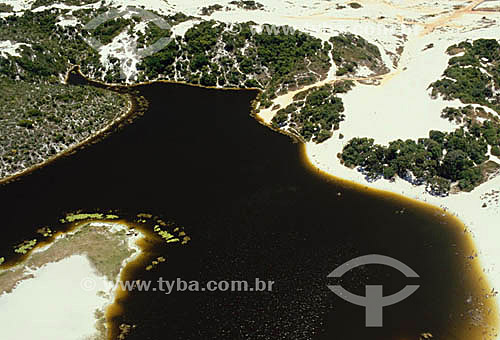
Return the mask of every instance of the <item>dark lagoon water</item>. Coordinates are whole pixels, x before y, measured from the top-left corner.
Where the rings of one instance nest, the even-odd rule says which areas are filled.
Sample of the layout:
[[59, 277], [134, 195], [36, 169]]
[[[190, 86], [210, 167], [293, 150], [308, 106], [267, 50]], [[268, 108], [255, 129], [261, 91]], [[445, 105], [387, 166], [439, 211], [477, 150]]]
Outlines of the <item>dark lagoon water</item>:
[[[156, 281], [160, 276], [166, 280], [270, 280], [275, 281], [273, 292], [177, 292], [169, 295], [159, 292], [134, 292], [120, 298], [111, 312], [114, 338], [121, 323], [137, 325], [127, 339], [139, 340], [238, 339], [259, 339], [418, 340], [421, 333], [429, 332], [437, 339], [487, 339], [492, 328], [490, 308], [496, 308], [484, 297], [488, 290], [476, 260], [467, 259], [474, 250], [460, 223], [437, 210], [393, 195], [381, 195], [320, 174], [306, 163], [301, 145], [257, 122], [250, 114], [250, 104], [256, 95], [256, 91], [224, 91], [162, 82], [135, 87], [151, 103], [146, 114], [103, 140], [0, 188], [2, 227], [0, 254], [12, 250], [12, 245], [30, 237], [39, 226], [52, 225], [66, 212], [81, 209], [85, 211], [118, 210], [125, 216], [147, 211], [183, 226], [192, 239], [186, 246], [156, 245], [151, 247], [138, 265], [126, 271], [124, 278]], [[393, 294], [409, 284], [420, 284], [420, 289], [406, 300], [384, 309], [384, 328], [365, 328], [364, 308], [352, 305], [330, 292], [326, 285], [339, 283], [354, 293], [363, 295], [366, 284], [382, 284], [386, 295]], [[373, 253], [394, 257], [408, 265], [421, 276], [411, 280], [394, 269], [376, 265], [360, 267], [346, 274], [341, 281], [326, 277], [333, 269], [352, 258]], [[151, 271], [145, 271], [143, 266], [157, 256], [165, 256], [168, 261]]]

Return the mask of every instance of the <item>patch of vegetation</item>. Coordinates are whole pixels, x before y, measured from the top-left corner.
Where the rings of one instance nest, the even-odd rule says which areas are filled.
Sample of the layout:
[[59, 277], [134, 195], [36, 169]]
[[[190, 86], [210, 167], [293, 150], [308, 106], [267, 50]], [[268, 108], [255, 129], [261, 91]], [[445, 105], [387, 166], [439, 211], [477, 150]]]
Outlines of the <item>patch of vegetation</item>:
[[0, 114], [0, 178], [22, 171], [31, 166], [38, 164], [71, 146], [77, 144], [103, 128], [111, 121], [123, 113], [127, 106], [127, 98], [119, 94], [87, 86], [71, 86], [58, 83], [17, 81], [6, 78], [0, 78], [0, 106], [2, 110]]
[[37, 243], [37, 240], [35, 239], [31, 240], [25, 241], [24, 242], [15, 247], [14, 251], [17, 253], [22, 254], [27, 254], [29, 250], [33, 249]]
[[425, 51], [434, 47], [434, 44], [432, 43], [430, 43], [426, 45], [422, 50], [423, 51]]
[[488, 120], [497, 124], [500, 124], [500, 119], [498, 116], [488, 112], [481, 107], [476, 107], [476, 108], [471, 105], [466, 105], [468, 106], [458, 108], [448, 107], [442, 110], [441, 117], [447, 119], [451, 122], [455, 122], [457, 124], [463, 125], [469, 128], [475, 124], [480, 124], [481, 121]]
[[212, 5], [205, 7], [201, 8], [201, 12], [199, 13], [203, 16], [211, 16], [213, 13], [217, 11], [221, 11], [224, 7], [218, 4], [214, 4], [216, 5]]
[[430, 192], [437, 194], [447, 194], [452, 183], [456, 183], [461, 190], [470, 191], [484, 180], [484, 174], [481, 168], [489, 158], [488, 154], [488, 145], [497, 148], [500, 144], [500, 125], [487, 121], [480, 125], [475, 123], [466, 131], [463, 127], [453, 132], [447, 133], [436, 131], [431, 131], [428, 138], [421, 138], [416, 142], [412, 140], [390, 142], [388, 146], [375, 145], [373, 139], [363, 138], [353, 138], [343, 149], [341, 159], [347, 167], [359, 167], [372, 180], [382, 176], [387, 179], [392, 179], [397, 175], [416, 184], [427, 183]]
[[491, 154], [497, 157], [500, 157], [500, 147], [498, 146], [493, 146], [491, 150]]
[[354, 2], [352, 2], [348, 4], [351, 8], [356, 9], [362, 8], [362, 5], [358, 3]]
[[285, 108], [279, 110], [272, 120], [272, 125], [276, 128], [281, 128], [301, 136], [304, 141], [313, 141], [317, 143], [321, 143], [329, 138], [333, 135], [333, 130], [337, 130], [345, 117], [343, 113], [344, 107], [342, 100], [335, 95], [339, 93], [344, 93], [351, 89], [352, 82], [339, 82], [334, 85], [325, 85], [321, 87], [317, 87], [301, 92], [294, 97], [294, 102]]
[[[456, 55], [449, 59], [448, 67], [443, 74], [444, 78], [435, 82], [430, 85], [434, 97], [440, 94], [447, 100], [460, 99], [463, 103], [472, 104], [478, 104], [486, 106], [500, 113], [500, 45], [496, 39], [479, 39], [472, 42], [465, 41], [449, 47], [447, 52], [452, 55]], [[460, 52], [464, 55], [457, 56]]]
[[94, 37], [95, 37], [104, 45], [108, 44], [127, 27], [134, 21], [131, 19], [117, 18], [112, 20], [107, 21], [98, 26], [93, 32]]
[[79, 32], [77, 28], [71, 27], [62, 27], [56, 24], [59, 16], [67, 12], [59, 9], [54, 9], [35, 13], [27, 11], [22, 16], [10, 16], [0, 20], [0, 40], [9, 40], [13, 42], [24, 44], [20, 49], [21, 57], [11, 57], [6, 58], [0, 57], [0, 78], [20, 79], [30, 81], [47, 81], [58, 82], [60, 74], [65, 74], [72, 65], [78, 64], [82, 66], [82, 71], [97, 78], [102, 76], [103, 65], [99, 61], [99, 54], [85, 42], [86, 31]]
[[[174, 243], [179, 242], [183, 245], [187, 244], [191, 239], [186, 233], [183, 228], [179, 227], [174, 224], [165, 222], [160, 219], [157, 224], [153, 227], [154, 232], [159, 236], [167, 243]], [[166, 229], [171, 229], [169, 230]]]
[[13, 12], [13, 6], [9, 4], [1, 3], [0, 4], [0, 13], [6, 13]]
[[150, 265], [146, 266], [146, 271], [150, 271], [155, 268], [160, 264], [165, 262], [166, 260], [165, 258], [160, 256], [161, 257], [158, 257], [154, 260], [152, 261]]
[[241, 8], [247, 10], [256, 10], [263, 9], [264, 7], [264, 5], [253, 0], [235, 0], [228, 3], [234, 5], [235, 5], [239, 8]]
[[49, 228], [51, 227], [44, 227], [37, 229], [37, 231], [36, 232], [44, 237], [51, 237], [53, 235], [53, 231]]
[[65, 215], [67, 216], [59, 221], [62, 223], [72, 223], [77, 221], [90, 220], [110, 220], [117, 219], [120, 217], [119, 216], [111, 214], [95, 213], [73, 213], [75, 214], [71, 214]]
[[332, 37], [329, 41], [332, 45], [332, 56], [334, 61], [337, 66], [337, 75], [342, 76], [354, 73], [359, 66], [366, 66], [376, 74], [385, 73], [389, 71], [385, 65], [383, 64], [380, 51], [378, 47], [368, 42], [364, 38], [348, 33], [347, 33]]

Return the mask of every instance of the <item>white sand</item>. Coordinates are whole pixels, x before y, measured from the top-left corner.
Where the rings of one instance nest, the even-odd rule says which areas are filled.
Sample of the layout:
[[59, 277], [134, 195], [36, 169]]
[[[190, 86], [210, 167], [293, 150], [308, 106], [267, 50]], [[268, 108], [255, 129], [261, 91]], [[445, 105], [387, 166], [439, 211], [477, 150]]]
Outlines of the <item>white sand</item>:
[[92, 266], [86, 257], [75, 255], [55, 263], [48, 264], [32, 272], [36, 277], [20, 282], [12, 293], [0, 295], [0, 327], [3, 340], [33, 339], [42, 340], [81, 340], [96, 333], [94, 313], [96, 309], [102, 310], [108, 303], [106, 298], [98, 296], [96, 292], [100, 290], [107, 292], [113, 285], [104, 277], [96, 275]]
[[364, 136], [374, 138], [377, 143], [385, 144], [392, 140], [399, 139], [417, 139], [421, 137], [427, 137], [431, 129], [446, 131], [454, 131], [458, 126], [440, 117], [441, 110], [448, 105], [456, 107], [462, 104], [458, 101], [451, 102], [438, 99], [432, 100], [427, 89], [432, 82], [439, 79], [447, 65], [448, 57], [444, 52], [448, 44], [443, 44], [425, 51], [421, 51], [426, 45], [434, 40], [429, 38], [411, 42], [403, 54], [399, 70], [385, 80], [380, 86], [366, 85], [359, 84], [346, 94], [342, 96], [344, 102], [346, 119], [341, 125], [341, 131], [345, 136], [341, 144], [347, 143], [350, 138]]
[[[113, 282], [95, 272], [94, 268], [86, 256], [74, 255], [54, 263], [49, 263], [39, 268], [25, 270], [26, 274], [33, 274], [35, 277], [21, 281], [11, 293], [0, 295], [0, 328], [2, 332], [1, 340], [35, 339], [40, 340], [84, 340], [93, 335], [97, 334], [95, 313], [97, 309], [103, 313], [107, 307], [114, 302], [116, 293], [119, 286], [119, 277]], [[127, 237], [128, 248], [135, 250], [134, 254], [123, 261], [119, 275], [128, 263], [140, 255], [140, 248], [136, 245], [137, 240], [144, 236], [140, 233]], [[107, 222], [92, 222], [89, 226], [108, 227], [110, 232], [129, 231], [128, 227], [119, 223]], [[73, 232], [59, 235], [58, 239], [77, 232], [80, 228], [76, 228]], [[52, 245], [35, 250], [35, 252], [44, 251]], [[82, 226], [88, 224], [83, 221]]]
[[173, 27], [172, 26], [172, 31], [173, 35], [180, 36], [184, 36], [187, 31], [188, 30], [192, 27], [200, 22], [200, 20], [195, 20], [197, 19], [193, 20], [188, 20], [177, 25]]
[[32, 4], [35, 0], [3, 0], [2, 3], [4, 3], [13, 7], [13, 11], [18, 12], [16, 11], [22, 12], [26, 10], [30, 9]]
[[17, 43], [7, 40], [3, 41], [0, 41], [0, 56], [5, 57], [12, 56], [19, 57], [21, 56], [18, 51], [18, 49], [22, 46], [28, 46], [28, 44], [21, 43]]
[[489, 9], [496, 10], [500, 10], [500, 1], [498, 0], [488, 0], [481, 4], [476, 7], [475, 6], [475, 10], [480, 10]]
[[81, 24], [79, 20], [76, 18], [70, 15], [63, 15], [65, 16], [61, 16], [58, 18], [58, 22], [56, 24], [62, 27], [75, 27], [79, 24]]

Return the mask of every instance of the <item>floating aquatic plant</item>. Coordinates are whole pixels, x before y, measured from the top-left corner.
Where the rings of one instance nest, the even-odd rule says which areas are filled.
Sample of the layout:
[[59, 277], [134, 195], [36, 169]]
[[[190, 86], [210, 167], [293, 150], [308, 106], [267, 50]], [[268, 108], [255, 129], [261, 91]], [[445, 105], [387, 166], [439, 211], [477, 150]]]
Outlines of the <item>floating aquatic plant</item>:
[[138, 216], [136, 217], [140, 218], [144, 218], [148, 219], [152, 218], [152, 214], [142, 213], [140, 213], [136, 215]]
[[163, 257], [158, 257], [157, 259], [152, 261], [152, 263], [145, 268], [148, 271], [152, 270], [154, 268], [160, 264], [161, 263], [165, 262], [167, 260]]
[[62, 223], [69, 223], [77, 221], [80, 221], [88, 219], [117, 219], [120, 217], [119, 216], [111, 214], [95, 213], [80, 213], [78, 214], [71, 214], [65, 215], [67, 216], [59, 221]]
[[34, 248], [37, 243], [37, 239], [35, 239], [31, 240], [25, 241], [16, 247], [14, 251], [17, 253], [24, 254], [25, 254], [30, 250]]
[[45, 237], [51, 237], [53, 235], [53, 231], [48, 227], [42, 227], [37, 230], [37, 233]]

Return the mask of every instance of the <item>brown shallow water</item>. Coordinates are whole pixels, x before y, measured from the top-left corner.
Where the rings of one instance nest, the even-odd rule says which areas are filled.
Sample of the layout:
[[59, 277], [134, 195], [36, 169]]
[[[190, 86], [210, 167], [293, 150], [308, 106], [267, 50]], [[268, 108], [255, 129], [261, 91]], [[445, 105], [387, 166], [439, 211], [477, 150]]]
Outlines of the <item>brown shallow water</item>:
[[[276, 282], [272, 292], [178, 292], [168, 295], [158, 292], [134, 292], [121, 296], [109, 313], [114, 338], [121, 323], [136, 325], [127, 339], [340, 339], [372, 339], [376, 340], [417, 339], [421, 333], [431, 332], [435, 339], [488, 339], [495, 325], [496, 306], [486, 296], [489, 290], [476, 259], [467, 259], [476, 252], [469, 238], [458, 221], [436, 209], [393, 195], [377, 193], [318, 173], [306, 163], [302, 146], [260, 124], [250, 116], [250, 104], [256, 95], [256, 91], [221, 91], [176, 84], [156, 83], [135, 87], [151, 103], [145, 115], [101, 141], [0, 188], [3, 234], [0, 243], [0, 256], [12, 254], [12, 245], [31, 238], [38, 227], [48, 224], [57, 230], [57, 220], [66, 212], [81, 209], [86, 211], [115, 210], [131, 222], [137, 212], [148, 212], [183, 226], [193, 240], [184, 246], [153, 241], [144, 243], [145, 255], [127, 269], [122, 279], [173, 280], [271, 280]], [[382, 284], [386, 295], [393, 294], [409, 284], [420, 284], [420, 289], [406, 300], [384, 309], [384, 328], [364, 328], [364, 308], [347, 303], [329, 291], [327, 285], [337, 283], [356, 294], [363, 295], [366, 284]], [[360, 267], [346, 274], [341, 282], [326, 277], [337, 266], [355, 257], [374, 253], [390, 256], [405, 263], [421, 276], [411, 280], [392, 268], [377, 265]], [[151, 271], [144, 271], [145, 266], [158, 256], [165, 256], [167, 261]], [[136, 226], [150, 232], [152, 225]]]

